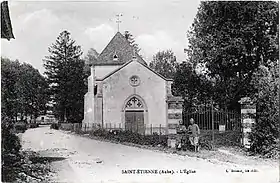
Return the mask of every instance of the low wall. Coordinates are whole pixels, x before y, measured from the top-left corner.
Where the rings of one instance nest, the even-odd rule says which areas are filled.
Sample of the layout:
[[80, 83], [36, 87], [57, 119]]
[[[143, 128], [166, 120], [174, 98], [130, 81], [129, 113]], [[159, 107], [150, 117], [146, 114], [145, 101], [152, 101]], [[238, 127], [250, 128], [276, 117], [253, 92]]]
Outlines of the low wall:
[[59, 128], [63, 130], [70, 131], [76, 131], [77, 129], [81, 129], [82, 123], [60, 123], [60, 127]]
[[[144, 125], [144, 127], [140, 128], [139, 126], [139, 131], [142, 135], [143, 132], [145, 135], [151, 135], [155, 133], [163, 135], [166, 135], [167, 127], [161, 126], [161, 124], [159, 125], [154, 125], [150, 124], [152, 125]], [[110, 123], [104, 123], [103, 129], [108, 130], [119, 130], [123, 131], [125, 130], [125, 126], [123, 124], [119, 123], [120, 124]], [[84, 131], [90, 131], [95, 130], [101, 128], [102, 128], [102, 124], [94, 123], [83, 123], [82, 126], [81, 130]], [[134, 132], [138, 133], [137, 131]], [[138, 128], [137, 129], [138, 131]]]

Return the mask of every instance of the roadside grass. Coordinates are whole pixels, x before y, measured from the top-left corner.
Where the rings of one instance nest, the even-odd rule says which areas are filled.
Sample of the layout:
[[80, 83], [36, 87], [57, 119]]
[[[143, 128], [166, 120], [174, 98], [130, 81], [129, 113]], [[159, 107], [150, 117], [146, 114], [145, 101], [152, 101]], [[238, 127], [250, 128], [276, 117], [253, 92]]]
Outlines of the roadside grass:
[[[212, 150], [208, 150], [203, 147], [199, 152], [195, 152], [187, 149], [186, 151], [173, 149], [167, 147], [167, 136], [161, 136], [160, 138], [158, 134], [149, 135], [145, 136], [138, 134], [134, 134], [130, 132], [111, 131], [107, 131], [103, 129], [99, 129], [97, 130], [85, 132], [80, 130], [71, 132], [77, 135], [101, 141], [109, 142], [114, 143], [156, 151], [172, 154], [177, 154], [182, 156], [186, 156], [204, 159], [215, 164], [220, 163], [220, 164], [227, 163], [241, 165], [274, 164], [278, 162], [274, 159], [269, 159], [259, 156], [251, 156], [249, 152], [245, 149], [240, 146], [238, 142], [240, 138], [238, 138], [239, 132], [227, 132], [223, 133], [215, 132], [215, 142]], [[212, 136], [211, 132], [202, 132], [201, 138], [203, 142], [212, 143]]]

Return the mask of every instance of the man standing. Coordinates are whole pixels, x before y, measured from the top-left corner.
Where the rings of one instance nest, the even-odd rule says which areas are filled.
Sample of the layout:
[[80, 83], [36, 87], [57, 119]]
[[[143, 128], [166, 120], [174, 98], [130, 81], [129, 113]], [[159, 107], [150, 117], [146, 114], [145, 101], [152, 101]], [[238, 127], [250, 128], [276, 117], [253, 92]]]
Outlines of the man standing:
[[181, 120], [179, 121], [179, 125], [176, 130], [177, 135], [176, 144], [177, 149], [181, 149], [183, 144], [182, 143], [182, 142], [184, 139], [185, 134], [187, 130], [185, 126]]
[[191, 143], [191, 146], [192, 144], [195, 148], [195, 152], [199, 151], [198, 150], [198, 144], [199, 140], [200, 130], [197, 124], [194, 123], [194, 119], [192, 117], [190, 120], [190, 124], [188, 128], [188, 133], [190, 134], [189, 139]]

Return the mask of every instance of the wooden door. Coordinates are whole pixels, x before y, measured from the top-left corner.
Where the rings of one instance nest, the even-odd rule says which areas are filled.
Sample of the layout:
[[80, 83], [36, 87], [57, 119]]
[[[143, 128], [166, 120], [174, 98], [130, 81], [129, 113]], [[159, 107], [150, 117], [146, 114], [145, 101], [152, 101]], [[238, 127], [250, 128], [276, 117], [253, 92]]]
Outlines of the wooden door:
[[137, 133], [143, 134], [144, 132], [144, 112], [142, 111], [126, 111], [125, 114], [125, 129], [132, 132]]
[[133, 122], [135, 117], [133, 116], [135, 116], [133, 111], [126, 111], [125, 114], [125, 130], [129, 131], [133, 131], [133, 127], [131, 126], [133, 126]]

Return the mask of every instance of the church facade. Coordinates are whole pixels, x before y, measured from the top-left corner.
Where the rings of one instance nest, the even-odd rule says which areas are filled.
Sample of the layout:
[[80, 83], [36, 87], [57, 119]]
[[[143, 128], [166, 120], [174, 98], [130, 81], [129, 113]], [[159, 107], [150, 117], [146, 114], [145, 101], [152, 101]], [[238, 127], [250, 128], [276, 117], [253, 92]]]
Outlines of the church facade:
[[91, 67], [91, 74], [88, 79], [88, 91], [85, 95], [84, 100], [84, 116], [83, 125], [88, 127], [97, 126], [107, 129], [122, 129], [144, 134], [154, 133], [155, 132], [165, 134], [175, 133], [175, 129], [182, 117], [182, 101], [181, 97], [174, 97], [171, 92], [171, 88], [172, 80], [164, 77], [149, 68], [146, 62], [136, 53], [133, 48], [122, 34], [118, 32], [115, 35], [99, 56], [96, 61]]

